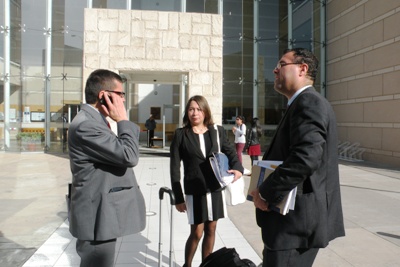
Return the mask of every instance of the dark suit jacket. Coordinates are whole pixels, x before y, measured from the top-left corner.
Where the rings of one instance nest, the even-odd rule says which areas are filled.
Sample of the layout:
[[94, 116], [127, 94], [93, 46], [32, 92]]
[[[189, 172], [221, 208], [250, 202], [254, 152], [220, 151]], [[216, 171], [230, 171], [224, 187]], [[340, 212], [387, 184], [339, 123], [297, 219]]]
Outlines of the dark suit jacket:
[[118, 137], [108, 128], [104, 118], [98, 111], [88, 105], [83, 105], [81, 110], [74, 119], [69, 128], [68, 140], [71, 171], [73, 176], [72, 181], [70, 220], [70, 231], [73, 236], [81, 240], [108, 240], [139, 232], [145, 228], [145, 205], [143, 196], [140, 190], [132, 168], [137, 165], [139, 157], [139, 127], [130, 121], [121, 121], [117, 123], [118, 131]]
[[296, 200], [295, 209], [284, 216], [276, 212], [264, 212], [258, 209], [256, 211], [258, 225], [262, 228], [262, 235], [264, 243], [269, 250], [282, 250], [298, 248], [321, 248], [327, 246], [329, 241], [340, 236], [344, 236], [344, 229], [339, 180], [337, 149], [337, 127], [334, 113], [328, 101], [312, 88], [308, 88], [299, 95], [290, 106], [283, 117], [272, 140], [270, 147], [263, 156], [263, 160], [278, 160], [283, 162], [266, 180], [259, 188], [261, 196], [271, 203], [278, 203], [292, 189], [297, 186], [298, 190]]
[[[185, 194], [196, 195], [205, 195], [208, 191], [211, 192], [220, 189], [220, 185], [212, 170], [209, 161], [209, 157], [212, 156], [212, 152], [218, 152], [217, 133], [213, 126], [209, 126], [207, 131], [210, 131], [211, 137], [212, 147], [211, 151], [207, 151], [207, 157], [204, 156], [200, 148], [200, 145], [198, 137], [190, 128], [180, 128], [175, 131], [174, 137], [170, 147], [171, 158], [170, 163], [171, 185], [176, 199], [176, 203], [179, 204], [184, 202], [184, 198], [180, 181], [181, 179], [180, 164], [183, 160], [184, 168], [184, 190]], [[236, 151], [232, 143], [229, 142], [222, 126], [218, 126], [221, 148], [221, 152], [225, 153], [229, 160], [231, 169], [237, 170], [243, 173], [243, 167], [237, 158]]]

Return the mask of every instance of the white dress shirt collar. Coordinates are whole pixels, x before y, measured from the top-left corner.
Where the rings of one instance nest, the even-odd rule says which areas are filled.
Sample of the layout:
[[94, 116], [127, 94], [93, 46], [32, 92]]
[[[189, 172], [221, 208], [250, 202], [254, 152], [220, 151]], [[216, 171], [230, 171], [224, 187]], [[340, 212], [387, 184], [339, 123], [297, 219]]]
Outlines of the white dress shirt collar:
[[298, 90], [296, 92], [288, 101], [288, 106], [290, 106], [290, 105], [301, 92], [310, 87], [312, 87], [312, 85], [309, 85], [305, 86]]

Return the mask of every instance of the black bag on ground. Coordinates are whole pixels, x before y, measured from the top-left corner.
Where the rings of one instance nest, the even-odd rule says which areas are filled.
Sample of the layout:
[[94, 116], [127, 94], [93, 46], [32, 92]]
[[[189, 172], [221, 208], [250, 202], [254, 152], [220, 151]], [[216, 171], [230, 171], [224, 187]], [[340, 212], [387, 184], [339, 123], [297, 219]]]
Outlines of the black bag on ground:
[[204, 259], [204, 260], [199, 267], [256, 267], [256, 266], [251, 260], [247, 259], [240, 259], [239, 255], [234, 248], [230, 248], [222, 247], [222, 248], [212, 253]]

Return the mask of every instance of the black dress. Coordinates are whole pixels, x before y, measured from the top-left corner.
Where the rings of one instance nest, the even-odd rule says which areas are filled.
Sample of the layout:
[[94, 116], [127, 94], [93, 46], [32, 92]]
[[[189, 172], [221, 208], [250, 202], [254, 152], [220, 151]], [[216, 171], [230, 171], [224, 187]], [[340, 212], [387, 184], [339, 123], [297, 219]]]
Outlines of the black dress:
[[[209, 192], [205, 195], [186, 195], [186, 201], [187, 213], [189, 224], [199, 224], [203, 223], [207, 221], [215, 221], [219, 219], [227, 217], [225, 195], [223, 190], [217, 190], [219, 191]], [[203, 134], [198, 134], [199, 141], [203, 154], [207, 155], [206, 151], [211, 150], [211, 140], [210, 131], [208, 131]], [[205, 157], [205, 161], [209, 159]]]

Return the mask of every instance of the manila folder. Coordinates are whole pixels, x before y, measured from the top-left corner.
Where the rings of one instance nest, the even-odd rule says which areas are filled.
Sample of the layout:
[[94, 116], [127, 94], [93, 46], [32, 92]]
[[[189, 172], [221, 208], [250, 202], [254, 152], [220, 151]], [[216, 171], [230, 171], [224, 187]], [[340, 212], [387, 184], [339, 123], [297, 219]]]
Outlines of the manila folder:
[[260, 186], [263, 182], [263, 181], [275, 170], [271, 168], [267, 168], [256, 165], [253, 165], [252, 167], [252, 171], [251, 178], [248, 191], [247, 200], [251, 201], [254, 199], [253, 198], [250, 194], [251, 192]]

